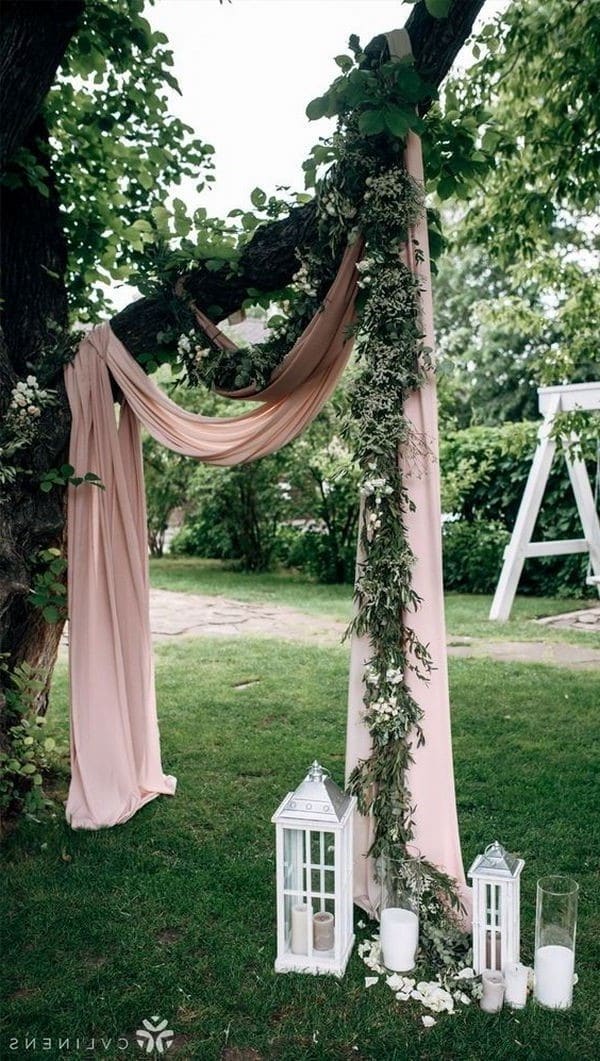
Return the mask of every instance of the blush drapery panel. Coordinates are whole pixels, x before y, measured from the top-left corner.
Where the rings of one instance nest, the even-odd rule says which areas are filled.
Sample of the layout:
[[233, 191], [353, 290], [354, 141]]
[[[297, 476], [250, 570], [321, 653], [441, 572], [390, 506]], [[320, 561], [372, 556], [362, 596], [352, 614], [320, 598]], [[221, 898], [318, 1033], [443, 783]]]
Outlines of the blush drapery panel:
[[[168, 448], [213, 464], [229, 465], [251, 461], [274, 451], [294, 439], [315, 416], [332, 393], [350, 355], [352, 343], [347, 334], [353, 320], [357, 261], [363, 248], [359, 241], [349, 246], [321, 310], [314, 317], [264, 391], [255, 396], [261, 403], [249, 412], [230, 418], [210, 418], [184, 411], [161, 392], [131, 356], [106, 323], [85, 337], [73, 362], [64, 371], [72, 418], [69, 461], [75, 469], [94, 470], [105, 488], [68, 487], [68, 586], [70, 623], [71, 779], [66, 816], [73, 827], [93, 829], [125, 822], [149, 799], [175, 791], [176, 779], [162, 772], [156, 711], [150, 628], [145, 500], [139, 423]], [[117, 424], [111, 386], [111, 376], [124, 396]]]

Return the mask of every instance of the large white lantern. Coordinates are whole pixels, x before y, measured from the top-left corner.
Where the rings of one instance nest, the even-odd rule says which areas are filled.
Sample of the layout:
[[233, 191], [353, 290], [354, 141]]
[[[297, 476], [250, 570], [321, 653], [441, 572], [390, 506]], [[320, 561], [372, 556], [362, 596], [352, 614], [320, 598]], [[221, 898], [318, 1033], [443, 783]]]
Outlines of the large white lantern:
[[272, 818], [276, 828], [277, 919], [277, 956], [274, 967], [277, 972], [329, 973], [341, 977], [344, 973], [354, 942], [353, 925], [353, 814], [357, 799], [344, 793], [316, 760], [296, 792], [289, 792]]
[[519, 962], [520, 940], [520, 876], [525, 861], [508, 853], [497, 840], [486, 847], [484, 854], [476, 858], [469, 871], [473, 884], [473, 967], [478, 974], [486, 970], [503, 972], [508, 965]]

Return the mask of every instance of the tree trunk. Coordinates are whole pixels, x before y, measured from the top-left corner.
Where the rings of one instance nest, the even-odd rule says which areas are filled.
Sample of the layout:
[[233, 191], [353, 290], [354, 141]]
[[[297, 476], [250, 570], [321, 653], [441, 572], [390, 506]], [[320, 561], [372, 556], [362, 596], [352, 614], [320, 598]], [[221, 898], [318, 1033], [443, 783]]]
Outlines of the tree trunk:
[[[65, 540], [65, 515], [64, 492], [58, 488], [45, 495], [40, 489], [39, 478], [42, 472], [62, 463], [67, 448], [70, 419], [61, 373], [55, 373], [53, 385], [58, 393], [58, 403], [39, 417], [33, 445], [15, 455], [21, 470], [14, 482], [3, 485], [0, 503], [0, 652], [6, 653], [9, 668], [24, 661], [37, 669], [46, 681], [36, 703], [39, 711], [46, 709], [48, 685], [60, 639], [62, 623], [48, 624], [29, 599], [39, 566], [38, 553], [52, 546], [63, 548]], [[15, 382], [31, 374], [45, 384], [52, 369], [49, 351], [54, 349], [58, 338], [68, 333], [67, 299], [64, 279], [67, 254], [56, 189], [50, 173], [48, 181], [49, 193], [46, 197], [23, 180], [22, 186], [4, 190], [0, 202], [2, 237], [0, 253], [3, 279], [2, 330], [0, 341], [0, 419], [4, 418]], [[3, 172], [18, 148], [25, 148], [48, 169], [48, 133], [39, 111], [83, 9], [83, 0], [44, 3], [8, 3], [4, 5], [0, 47], [2, 130], [0, 145]], [[3, 701], [3, 675], [0, 671], [0, 708]]]

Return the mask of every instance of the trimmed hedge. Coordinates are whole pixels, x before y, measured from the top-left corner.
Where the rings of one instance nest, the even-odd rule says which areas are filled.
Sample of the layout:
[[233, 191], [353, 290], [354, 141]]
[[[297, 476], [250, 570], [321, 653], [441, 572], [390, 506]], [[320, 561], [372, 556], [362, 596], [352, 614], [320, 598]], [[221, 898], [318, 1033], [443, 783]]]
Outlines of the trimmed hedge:
[[[512, 531], [528, 475], [535, 446], [538, 425], [534, 423], [507, 423], [497, 427], [475, 426], [447, 435], [440, 443], [443, 510], [455, 518], [444, 525], [444, 579], [447, 588], [470, 592], [493, 592], [501, 569], [503, 551]], [[592, 596], [595, 590], [585, 585], [587, 556], [579, 555], [526, 559], [518, 592], [549, 596]], [[564, 459], [558, 453], [555, 458], [533, 537], [537, 540], [582, 537], [582, 531]], [[590, 478], [594, 470], [589, 466]]]

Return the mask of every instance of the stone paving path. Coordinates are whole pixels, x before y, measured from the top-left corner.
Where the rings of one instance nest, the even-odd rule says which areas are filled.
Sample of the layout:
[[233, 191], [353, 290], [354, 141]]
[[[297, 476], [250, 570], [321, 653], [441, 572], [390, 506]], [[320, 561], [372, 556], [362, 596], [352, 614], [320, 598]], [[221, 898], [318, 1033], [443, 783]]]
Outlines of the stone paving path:
[[[263, 636], [324, 646], [340, 644], [346, 623], [324, 616], [312, 615], [283, 606], [163, 590], [151, 589], [150, 594], [151, 633], [155, 642], [168, 642], [183, 638], [208, 637]], [[537, 641], [523, 642], [477, 639], [466, 637], [449, 637], [448, 655], [458, 657], [485, 657], [503, 661], [550, 664], [578, 669], [600, 669], [600, 649], [578, 645]], [[591, 630], [600, 628], [600, 607], [585, 611], [586, 617], [597, 612], [593, 622], [576, 625], [572, 619], [571, 627]], [[548, 620], [562, 626], [565, 615]]]

